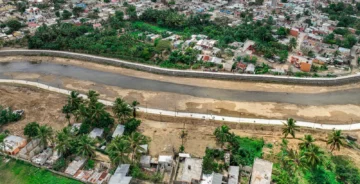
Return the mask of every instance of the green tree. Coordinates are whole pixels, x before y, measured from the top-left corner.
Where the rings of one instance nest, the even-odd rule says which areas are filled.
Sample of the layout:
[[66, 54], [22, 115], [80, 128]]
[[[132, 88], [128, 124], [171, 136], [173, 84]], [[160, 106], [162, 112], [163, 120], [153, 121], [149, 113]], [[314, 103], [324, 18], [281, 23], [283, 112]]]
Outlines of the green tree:
[[125, 128], [124, 133], [125, 135], [129, 135], [136, 131], [137, 127], [140, 126], [141, 122], [141, 121], [134, 118], [130, 119], [126, 122], [124, 126]]
[[283, 123], [285, 127], [284, 127], [282, 131], [284, 135], [285, 139], [288, 135], [288, 134], [292, 135], [293, 138], [295, 138], [295, 133], [296, 131], [300, 131], [298, 126], [296, 126], [296, 120], [295, 120], [291, 118], [289, 118], [286, 123]]
[[131, 107], [133, 111], [133, 117], [136, 118], [136, 110], [139, 108], [137, 106], [141, 104], [139, 102], [135, 100], [136, 101], [134, 101], [131, 103]]
[[303, 141], [300, 143], [299, 144], [300, 149], [307, 149], [311, 146], [312, 146], [315, 141], [315, 139], [310, 135], [304, 135], [304, 138], [300, 139]]
[[122, 137], [116, 136], [111, 142], [107, 148], [107, 151], [111, 160], [112, 164], [116, 166], [120, 164], [125, 164], [130, 163], [129, 155], [131, 152], [130, 144], [127, 140]]
[[38, 130], [40, 126], [37, 122], [32, 122], [30, 123], [29, 123], [25, 126], [24, 131], [24, 135], [25, 135], [29, 138], [33, 138], [37, 136], [38, 136]]
[[61, 130], [62, 131], [57, 132], [55, 140], [56, 145], [55, 148], [58, 152], [59, 153], [65, 156], [65, 157], [69, 154], [71, 149], [72, 149], [71, 141], [73, 138], [70, 127], [66, 127]]
[[75, 6], [77, 7], [75, 7], [72, 9], [72, 13], [75, 17], [79, 17], [82, 12], [83, 14], [84, 10], [82, 7]]
[[214, 132], [214, 134], [218, 143], [223, 147], [226, 142], [229, 141], [230, 132], [230, 128], [228, 126], [224, 125], [220, 126], [222, 127], [217, 127]]
[[333, 55], [335, 58], [341, 55], [341, 52], [338, 50], [336, 50], [333, 54]]
[[52, 128], [46, 125], [41, 125], [43, 126], [38, 127], [37, 132], [38, 130], [38, 135], [35, 137], [40, 140], [40, 144], [41, 144], [45, 147], [47, 147], [49, 142], [53, 142], [53, 132]]
[[96, 154], [95, 152], [96, 148], [95, 146], [96, 142], [96, 141], [87, 135], [82, 135], [79, 139], [78, 143], [77, 144], [77, 148], [76, 152], [78, 156], [81, 156], [87, 158], [94, 158]]
[[64, 10], [62, 13], [62, 19], [65, 20], [69, 19], [72, 15], [72, 13], [67, 10]]
[[289, 42], [289, 45], [288, 46], [291, 51], [295, 48], [297, 47], [297, 40], [295, 38], [291, 38]]
[[320, 150], [320, 148], [318, 146], [314, 145], [310, 145], [306, 150], [304, 153], [305, 158], [307, 163], [312, 167], [317, 167], [315, 166], [319, 165], [323, 163], [323, 158], [324, 152]]
[[168, 40], [159, 40], [155, 47], [156, 52], [160, 53], [162, 57], [162, 55], [163, 51], [170, 51], [171, 49], [171, 42]]
[[22, 26], [22, 24], [18, 21], [14, 19], [12, 19], [8, 21], [7, 20], [6, 24], [10, 29], [11, 32], [18, 31]]
[[70, 117], [71, 109], [68, 105], [64, 105], [62, 109], [62, 113], [65, 113], [66, 116], [64, 117], [68, 120], [68, 124], [70, 127], [70, 123], [71, 115]]
[[331, 152], [335, 151], [333, 150], [335, 149], [340, 150], [341, 146], [345, 145], [344, 144], [343, 140], [345, 140], [345, 138], [342, 134], [341, 130], [336, 130], [334, 129], [328, 136], [327, 144], [330, 145]]
[[118, 119], [119, 122], [124, 123], [131, 115], [132, 110], [128, 104], [122, 99], [121, 98], [117, 98], [114, 103], [113, 107], [112, 108], [114, 114]]
[[307, 167], [306, 164], [305, 157], [300, 154], [296, 151], [292, 149], [288, 152], [288, 154], [285, 158], [285, 162], [287, 163], [287, 167], [288, 167], [294, 172], [298, 171], [300, 169], [305, 169]]
[[135, 163], [135, 160], [137, 160], [140, 153], [144, 153], [145, 152], [144, 148], [141, 147], [141, 145], [147, 144], [149, 141], [147, 137], [138, 132], [133, 132], [131, 135], [126, 137], [126, 140], [129, 142], [132, 153], [131, 154], [131, 159], [132, 163]]

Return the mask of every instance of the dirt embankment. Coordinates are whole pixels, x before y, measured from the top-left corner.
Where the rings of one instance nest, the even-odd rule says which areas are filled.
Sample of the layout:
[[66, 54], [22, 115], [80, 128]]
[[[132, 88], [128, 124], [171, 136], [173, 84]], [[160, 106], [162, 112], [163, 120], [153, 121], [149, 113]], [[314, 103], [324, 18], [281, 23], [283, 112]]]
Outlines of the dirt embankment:
[[[271, 159], [272, 155], [279, 151], [282, 135], [280, 126], [271, 126], [246, 124], [226, 123], [215, 121], [190, 119], [186, 118], [180, 118], [143, 114], [139, 114], [143, 124], [138, 128], [143, 134], [151, 138], [150, 149], [150, 155], [155, 156], [162, 154], [168, 154], [177, 151], [182, 142], [180, 138], [180, 133], [184, 127], [188, 134], [184, 142], [186, 152], [198, 157], [203, 156], [206, 147], [217, 147], [213, 133], [214, 129], [222, 124], [226, 124], [231, 127], [233, 132], [237, 135], [264, 139], [266, 143], [272, 143], [273, 149], [264, 148], [266, 158]], [[67, 96], [29, 87], [18, 86], [0, 85], [0, 104], [9, 107], [16, 109], [24, 109], [26, 113], [25, 117], [21, 121], [3, 126], [3, 129], [9, 130], [12, 134], [19, 135], [23, 135], [23, 129], [28, 122], [36, 121], [41, 124], [46, 124], [52, 127], [56, 130], [59, 130], [67, 125], [67, 121], [61, 111], [62, 106], [66, 103]], [[297, 138], [301, 138], [305, 134], [311, 134], [317, 139], [316, 144], [322, 147], [323, 149], [328, 150], [325, 141], [328, 132], [323, 130], [306, 129], [302, 128], [301, 132], [297, 133]], [[360, 161], [360, 152], [348, 148], [344, 148], [339, 152], [335, 152], [335, 154], [348, 155], [356, 162]], [[296, 148], [300, 140], [296, 139], [289, 139], [289, 147]], [[352, 131], [351, 134], [360, 138], [360, 131]]]

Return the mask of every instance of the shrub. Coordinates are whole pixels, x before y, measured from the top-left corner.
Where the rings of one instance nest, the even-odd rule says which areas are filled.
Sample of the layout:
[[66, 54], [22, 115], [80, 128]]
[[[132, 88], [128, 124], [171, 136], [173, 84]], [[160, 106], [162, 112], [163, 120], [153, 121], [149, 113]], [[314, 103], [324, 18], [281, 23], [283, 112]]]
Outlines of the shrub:
[[67, 165], [66, 162], [65, 157], [64, 159], [63, 157], [59, 159], [54, 163], [53, 168], [55, 171], [60, 171], [64, 170]]
[[86, 164], [85, 167], [86, 170], [92, 170], [95, 166], [95, 162], [96, 161], [89, 159]]
[[36, 122], [32, 122], [30, 123], [29, 123], [25, 126], [24, 131], [24, 135], [28, 136], [29, 138], [36, 137], [38, 134], [38, 128], [40, 127], [38, 123]]

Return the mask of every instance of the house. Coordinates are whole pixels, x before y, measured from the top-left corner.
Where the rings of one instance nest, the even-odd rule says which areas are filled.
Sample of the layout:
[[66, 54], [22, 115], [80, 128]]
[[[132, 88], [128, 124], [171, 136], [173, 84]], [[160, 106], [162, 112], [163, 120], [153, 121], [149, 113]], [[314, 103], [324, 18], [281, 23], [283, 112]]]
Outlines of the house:
[[238, 166], [230, 166], [228, 172], [229, 173], [228, 178], [228, 184], [238, 184], [239, 180], [239, 175], [240, 167]]
[[346, 48], [340, 47], [338, 48], [340, 49], [338, 49], [343, 57], [347, 57], [350, 56], [351, 50]]
[[1, 147], [1, 150], [5, 151], [5, 153], [12, 155], [16, 155], [20, 150], [21, 148], [25, 147], [27, 142], [26, 139], [23, 138], [18, 136], [10, 135], [3, 140], [3, 144], [4, 143]]
[[273, 163], [262, 159], [256, 158], [255, 159], [253, 166], [250, 182], [250, 184], [269, 184], [271, 183], [271, 179], [272, 169]]
[[33, 157], [31, 160], [33, 163], [41, 165], [45, 165], [44, 164], [51, 155], [52, 157], [53, 150], [50, 148], [48, 148], [41, 153]]
[[245, 70], [245, 72], [251, 74], [255, 74], [255, 65], [253, 64], [248, 64]]
[[178, 170], [182, 173], [178, 173], [176, 180], [177, 183], [189, 183], [187, 184], [194, 183], [200, 183], [200, 182], [202, 179], [202, 164], [203, 160], [202, 159], [194, 158], [186, 158], [184, 163], [179, 166], [183, 168], [181, 168]]
[[123, 125], [119, 125], [121, 124], [117, 125], [116, 129], [115, 130], [112, 135], [113, 139], [114, 138], [118, 136], [122, 136], [124, 132], [125, 128], [125, 126]]
[[201, 184], [222, 184], [223, 175], [218, 173], [214, 173], [210, 174], [204, 174], [202, 177], [202, 179]]
[[101, 138], [103, 134], [104, 130], [104, 129], [99, 128], [95, 128], [89, 133], [89, 137], [90, 137], [94, 139], [98, 137], [100, 137]]
[[221, 64], [222, 63], [222, 59], [217, 57], [212, 57], [208, 62], [216, 63], [217, 64]]
[[309, 60], [303, 57], [297, 56], [291, 56], [290, 59], [290, 61], [295, 67], [300, 68], [301, 71], [305, 72], [309, 72], [311, 71], [312, 61], [313, 60]]
[[242, 50], [243, 52], [250, 51], [251, 53], [255, 51], [255, 47], [254, 49], [255, 45], [255, 42], [251, 40], [246, 40], [246, 42], [245, 42], [243, 47]]
[[39, 139], [32, 139], [24, 148], [23, 147], [19, 153], [20, 158], [27, 159], [25, 160], [30, 160], [33, 156], [40, 153], [44, 148], [45, 147], [41, 144]]
[[298, 37], [299, 33], [299, 29], [293, 28], [290, 30], [290, 35], [294, 37]]
[[56, 162], [61, 156], [62, 155], [57, 152], [59, 151], [54, 151], [52, 155], [46, 160], [46, 164], [52, 165], [56, 163]]
[[330, 60], [332, 59], [328, 58], [319, 56], [317, 56], [311, 61], [314, 63], [321, 64], [321, 65], [325, 64], [330, 63]]
[[111, 177], [108, 183], [109, 184], [129, 184], [132, 178], [132, 177], [127, 176], [128, 172], [129, 172], [130, 164], [122, 164], [120, 165], [119, 165], [114, 173]]
[[174, 164], [173, 156], [169, 155], [159, 155], [158, 160], [158, 169], [164, 169], [166, 171], [171, 171]]
[[75, 175], [78, 170], [85, 164], [86, 160], [87, 159], [83, 158], [77, 157], [76, 159], [71, 162], [68, 166], [65, 171], [65, 173], [71, 175], [71, 176]]
[[212, 40], [203, 39], [199, 40], [196, 44], [198, 46], [200, 46], [205, 49], [212, 49], [216, 43], [218, 41], [214, 40]]
[[145, 155], [148, 151], [148, 144], [143, 144], [145, 145], [140, 145], [140, 147], [144, 150], [139, 150], [140, 153], [144, 154], [145, 152]]

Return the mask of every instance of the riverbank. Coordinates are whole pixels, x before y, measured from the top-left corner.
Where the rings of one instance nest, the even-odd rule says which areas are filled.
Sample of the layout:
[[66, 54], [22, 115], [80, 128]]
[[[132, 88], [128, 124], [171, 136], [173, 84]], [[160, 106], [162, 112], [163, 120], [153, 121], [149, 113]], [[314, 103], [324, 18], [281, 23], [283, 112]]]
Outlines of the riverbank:
[[293, 84], [330, 86], [335, 85], [341, 85], [348, 84], [360, 81], [360, 74], [331, 78], [304, 78], [284, 76], [264, 75], [244, 74], [212, 72], [203, 72], [187, 70], [180, 70], [168, 69], [136, 63], [130, 62], [123, 60], [108, 58], [86, 54], [75, 53], [71, 52], [50, 50], [0, 50], [0, 56], [16, 56], [20, 55], [29, 56], [48, 56], [68, 58], [83, 60], [90, 62], [98, 63], [103, 64], [110, 64], [115, 66], [119, 66], [158, 74], [173, 76], [183, 77], [202, 78], [240, 81], [263, 82], [282, 83]]
[[342, 85], [338, 86], [307, 86], [303, 85], [283, 84], [256, 82], [234, 81], [219, 80], [213, 79], [191, 78], [181, 77], [167, 76], [161, 75], [125, 68], [108, 65], [89, 62], [80, 60], [65, 58], [58, 57], [40, 56], [8, 56], [0, 58], [0, 63], [15, 62], [22, 62], [26, 61], [48, 63], [54, 63], [63, 65], [76, 66], [84, 68], [89, 69], [100, 71], [107, 72], [140, 78], [159, 81], [193, 86], [214, 88], [221, 89], [225, 89], [243, 91], [261, 91], [272, 92], [295, 93], [308, 93], [312, 94], [336, 91], [353, 89], [360, 88], [360, 82], [349, 84]]

